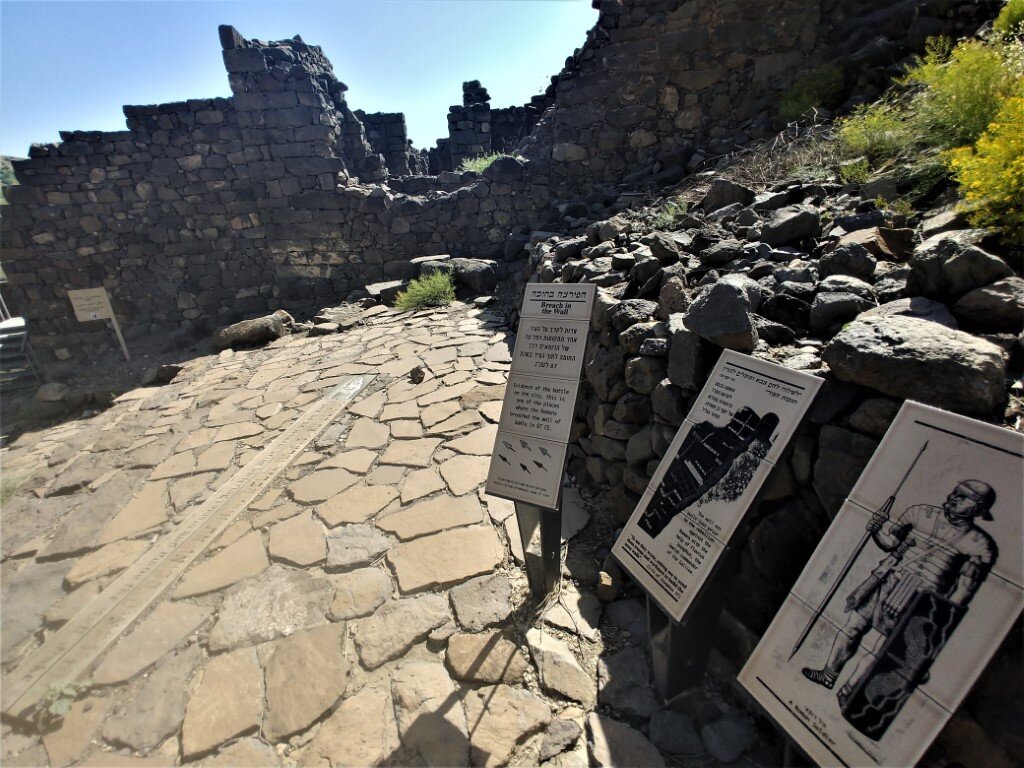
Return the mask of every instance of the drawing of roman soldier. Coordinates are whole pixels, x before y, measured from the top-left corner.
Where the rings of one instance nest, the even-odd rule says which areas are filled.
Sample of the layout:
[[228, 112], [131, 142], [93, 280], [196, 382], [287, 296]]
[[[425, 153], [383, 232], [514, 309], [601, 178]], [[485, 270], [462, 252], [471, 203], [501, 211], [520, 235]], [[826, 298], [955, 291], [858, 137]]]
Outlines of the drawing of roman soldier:
[[[802, 675], [827, 689], [833, 688], [843, 668], [854, 654], [870, 628], [880, 635], [836, 695], [848, 720], [847, 704], [856, 687], [871, 674], [877, 658], [878, 641], [885, 637], [888, 646], [905, 624], [916, 598], [926, 595], [950, 604], [961, 615], [997, 560], [998, 550], [992, 537], [975, 524], [975, 519], [992, 520], [991, 510], [997, 495], [989, 484], [975, 479], [966, 479], [957, 484], [941, 507], [925, 504], [908, 507], [896, 520], [889, 523], [884, 515], [874, 514], [865, 527], [876, 545], [888, 554], [865, 581], [848, 596], [845, 607], [849, 617], [836, 635], [827, 661], [821, 669], [803, 667]], [[947, 633], [925, 660], [919, 662], [912, 676], [901, 678], [911, 682], [899, 695], [901, 702], [927, 675], [928, 668], [947, 638]], [[950, 633], [958, 621], [958, 617], [947, 627]]]

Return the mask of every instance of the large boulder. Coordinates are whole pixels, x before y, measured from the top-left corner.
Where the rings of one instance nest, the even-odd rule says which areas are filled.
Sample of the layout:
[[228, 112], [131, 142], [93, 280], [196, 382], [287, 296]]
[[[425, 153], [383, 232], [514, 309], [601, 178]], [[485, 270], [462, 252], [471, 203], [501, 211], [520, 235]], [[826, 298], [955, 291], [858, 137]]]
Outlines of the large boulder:
[[993, 284], [972, 290], [961, 298], [953, 307], [953, 313], [965, 326], [995, 331], [1001, 330], [1019, 332], [1024, 328], [1024, 279], [1013, 276], [999, 280]]
[[242, 321], [226, 327], [215, 332], [210, 340], [215, 349], [224, 349], [242, 346], [262, 345], [281, 337], [285, 335], [287, 329], [293, 326], [293, 320], [289, 314], [283, 310], [278, 310], [272, 314], [262, 317]]
[[805, 205], [798, 205], [785, 207], [773, 212], [771, 218], [763, 226], [760, 239], [770, 245], [781, 245], [810, 238], [816, 238], [821, 232], [820, 213], [816, 208]]
[[755, 324], [750, 313], [756, 309], [760, 299], [760, 289], [749, 277], [741, 280], [721, 279], [691, 304], [684, 316], [684, 323], [689, 330], [719, 346], [743, 352], [749, 352], [753, 350], [758, 340]]
[[910, 262], [911, 271], [907, 280], [907, 292], [911, 297], [920, 295], [942, 300], [956, 299], [971, 291], [1012, 275], [1012, 269], [1000, 258], [972, 244], [967, 236], [958, 232], [948, 232], [935, 236], [918, 246]]
[[908, 298], [904, 298], [888, 302], [864, 312], [860, 315], [859, 319], [900, 316], [916, 318], [933, 322], [952, 329], [958, 329], [957, 321], [944, 304], [922, 296]]
[[824, 349], [823, 358], [836, 376], [842, 380], [862, 385], [895, 397], [915, 400], [965, 414], [988, 415], [1004, 401], [1007, 355], [1001, 348], [980, 338], [921, 319], [900, 316], [862, 317], [841, 330]]
[[524, 175], [525, 164], [522, 160], [509, 156], [503, 156], [496, 159], [484, 170], [482, 175], [490, 181], [503, 183], [507, 183], [519, 180]]
[[755, 193], [750, 189], [725, 178], [715, 178], [700, 204], [705, 212], [715, 211], [733, 204], [748, 205], [754, 201]]

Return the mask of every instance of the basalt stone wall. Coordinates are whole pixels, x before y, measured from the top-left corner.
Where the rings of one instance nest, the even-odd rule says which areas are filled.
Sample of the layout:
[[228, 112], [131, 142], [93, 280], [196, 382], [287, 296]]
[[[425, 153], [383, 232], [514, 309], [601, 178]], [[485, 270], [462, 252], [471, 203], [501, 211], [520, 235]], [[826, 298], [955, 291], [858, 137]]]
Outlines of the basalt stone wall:
[[406, 273], [409, 258], [461, 248], [465, 253], [502, 243], [513, 225], [533, 225], [549, 202], [545, 175], [527, 179], [522, 164], [500, 175], [458, 177], [404, 196], [380, 184], [389, 177], [383, 156], [368, 142], [364, 126], [344, 101], [344, 90], [319, 48], [295, 39], [271, 43], [246, 40], [228, 26], [220, 32], [233, 97], [125, 108], [128, 130], [116, 132], [64, 132], [60, 144], [32, 146], [29, 159], [14, 164], [20, 185], [10, 188], [2, 219], [2, 261], [10, 283], [7, 297], [29, 324], [31, 338], [45, 360], [52, 353], [86, 355], [115, 346], [104, 322], [77, 323], [66, 296], [69, 289], [104, 285], [128, 339], [180, 333], [201, 333], [235, 319], [322, 298], [336, 300], [369, 283]]
[[354, 114], [364, 126], [367, 140], [375, 152], [383, 156], [389, 173], [394, 176], [402, 176], [425, 173], [427, 169], [421, 154], [413, 149], [408, 139], [404, 113], [375, 113], [369, 114], [357, 109]]
[[985, 18], [991, 18], [998, 2], [963, 0], [916, 2], [881, 0], [732, 0], [728, 2], [702, 2], [698, 0], [594, 0], [600, 13], [598, 22], [556, 80], [555, 103], [520, 149], [528, 157], [553, 163], [553, 173], [569, 178], [610, 181], [656, 163], [684, 166], [694, 147], [722, 153], [772, 133], [779, 95], [800, 74], [829, 61], [842, 67], [848, 92], [863, 96], [878, 92], [893, 72], [887, 68], [911, 52], [921, 50], [928, 35], [972, 31]]

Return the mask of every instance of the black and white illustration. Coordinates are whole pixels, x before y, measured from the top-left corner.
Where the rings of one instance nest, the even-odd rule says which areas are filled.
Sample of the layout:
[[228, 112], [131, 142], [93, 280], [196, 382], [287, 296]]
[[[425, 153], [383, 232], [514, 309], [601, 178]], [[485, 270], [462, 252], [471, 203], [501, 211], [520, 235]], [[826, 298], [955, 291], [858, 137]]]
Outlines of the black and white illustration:
[[1021, 524], [1024, 436], [913, 403], [903, 409], [743, 671], [740, 681], [820, 764], [865, 765], [914, 764], [966, 694], [1024, 605]]
[[768, 453], [779, 419], [773, 411], [760, 415], [747, 405], [735, 413], [723, 427], [708, 421], [698, 423], [688, 432], [677, 455], [673, 458], [652, 499], [638, 520], [638, 527], [653, 538], [661, 535], [670, 520], [693, 504], [699, 505], [705, 500], [718, 499], [731, 502], [737, 500], [748, 486], [758, 467]]
[[727, 350], [723, 354], [655, 472], [641, 500], [613, 548], [613, 554], [663, 608], [678, 621], [725, 550], [747, 510], [771, 472], [822, 382], [817, 378]]

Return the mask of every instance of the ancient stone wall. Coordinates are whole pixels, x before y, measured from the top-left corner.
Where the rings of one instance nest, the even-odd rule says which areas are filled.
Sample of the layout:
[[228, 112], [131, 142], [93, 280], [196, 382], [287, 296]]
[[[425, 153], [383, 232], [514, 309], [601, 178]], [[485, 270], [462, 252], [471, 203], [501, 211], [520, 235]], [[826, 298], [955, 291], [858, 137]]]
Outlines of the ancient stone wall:
[[728, 2], [701, 2], [697, 0], [595, 0], [600, 19], [557, 79], [554, 105], [520, 149], [530, 158], [552, 163], [552, 173], [574, 179], [610, 181], [654, 164], [683, 166], [695, 147], [719, 154], [773, 133], [779, 94], [799, 75], [829, 61], [843, 68], [846, 90], [868, 97], [879, 92], [893, 72], [886, 68], [912, 51], [922, 50], [926, 35], [972, 31], [999, 3], [956, 0], [920, 3], [884, 0], [735, 0]]
[[179, 333], [201, 333], [233, 319], [313, 300], [336, 301], [363, 285], [406, 273], [411, 257], [501, 244], [514, 224], [533, 225], [548, 202], [545, 177], [488, 179], [472, 174], [433, 188], [429, 199], [422, 184], [412, 196], [401, 195], [378, 183], [388, 176], [383, 157], [368, 142], [364, 126], [345, 103], [344, 92], [319, 48], [296, 39], [272, 43], [246, 40], [230, 27], [221, 30], [232, 98], [125, 108], [128, 131], [63, 133], [60, 144], [33, 146], [29, 159], [15, 163], [20, 185], [9, 189], [10, 205], [3, 210], [3, 259], [12, 304], [27, 320], [39, 352], [86, 355], [115, 344], [104, 322], [76, 323], [66, 294], [70, 288], [105, 286], [128, 338]]
[[407, 135], [404, 113], [376, 113], [368, 114], [359, 109], [354, 113], [364, 127], [367, 139], [374, 151], [384, 157], [389, 174], [395, 176], [406, 176], [416, 173], [421, 174], [427, 172], [426, 163], [419, 153], [413, 149]]

